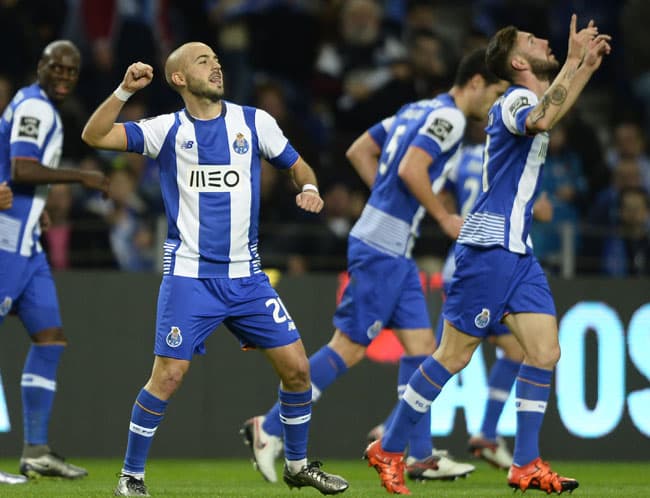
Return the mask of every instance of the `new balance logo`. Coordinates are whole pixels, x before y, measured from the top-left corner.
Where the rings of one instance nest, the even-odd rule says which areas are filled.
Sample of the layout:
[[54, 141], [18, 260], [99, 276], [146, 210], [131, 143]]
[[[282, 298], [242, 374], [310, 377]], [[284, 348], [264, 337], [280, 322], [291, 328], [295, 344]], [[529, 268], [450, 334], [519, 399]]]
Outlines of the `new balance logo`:
[[192, 149], [194, 144], [194, 141], [190, 140], [187, 140], [181, 144], [181, 149]]

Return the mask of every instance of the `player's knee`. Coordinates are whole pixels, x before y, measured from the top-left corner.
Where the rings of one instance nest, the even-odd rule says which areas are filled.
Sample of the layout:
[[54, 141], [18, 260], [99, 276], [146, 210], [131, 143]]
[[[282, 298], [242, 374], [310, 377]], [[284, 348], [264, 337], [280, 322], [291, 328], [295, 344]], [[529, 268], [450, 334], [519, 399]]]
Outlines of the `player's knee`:
[[334, 352], [342, 358], [348, 368], [352, 367], [361, 361], [365, 357], [366, 347], [360, 344], [354, 342], [348, 338], [349, 337], [337, 330], [328, 345]]
[[548, 369], [553, 369], [559, 360], [560, 358], [560, 348], [558, 343], [539, 348], [535, 351], [527, 353], [527, 363], [539, 368]]
[[470, 351], [461, 351], [451, 352], [440, 347], [433, 355], [436, 360], [447, 370], [451, 373], [454, 374], [465, 368], [471, 359], [472, 355]]
[[283, 388], [288, 391], [295, 392], [299, 392], [307, 390], [310, 385], [309, 362], [307, 358], [305, 358], [295, 362], [289, 368], [285, 368], [283, 372], [280, 374], [282, 382]]
[[33, 343], [41, 345], [52, 343], [68, 345], [68, 341], [64, 333], [62, 328], [50, 328], [42, 330], [31, 336], [31, 339]]
[[163, 393], [167, 396], [171, 396], [180, 386], [181, 384], [187, 369], [181, 365], [169, 364], [154, 373], [149, 383], [155, 392]]

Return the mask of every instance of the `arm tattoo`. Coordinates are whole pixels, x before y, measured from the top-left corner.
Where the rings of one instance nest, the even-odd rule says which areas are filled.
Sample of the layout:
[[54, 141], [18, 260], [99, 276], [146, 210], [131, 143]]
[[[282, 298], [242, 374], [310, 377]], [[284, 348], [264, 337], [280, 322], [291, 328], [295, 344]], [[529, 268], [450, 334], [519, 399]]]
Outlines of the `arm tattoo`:
[[544, 94], [535, 109], [531, 113], [531, 122], [534, 124], [544, 117], [546, 111], [550, 105], [551, 102], [548, 94]]
[[574, 67], [570, 68], [564, 76], [564, 79], [570, 81], [575, 75], [578, 69], [578, 65]]
[[547, 109], [552, 105], [561, 106], [565, 101], [568, 93], [566, 88], [559, 84], [554, 86], [546, 93], [542, 97], [539, 103], [531, 115], [531, 122], [534, 124], [544, 117]]
[[562, 105], [567, 97], [567, 90], [563, 85], [558, 84], [551, 89], [550, 95], [550, 99], [552, 104], [557, 105]]

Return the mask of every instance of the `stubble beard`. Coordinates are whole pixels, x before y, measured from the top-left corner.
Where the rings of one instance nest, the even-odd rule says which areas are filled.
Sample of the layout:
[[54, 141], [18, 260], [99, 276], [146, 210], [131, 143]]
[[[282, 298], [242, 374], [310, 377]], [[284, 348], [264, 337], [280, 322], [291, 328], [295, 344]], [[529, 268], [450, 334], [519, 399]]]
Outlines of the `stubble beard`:
[[189, 92], [195, 96], [200, 98], [209, 100], [214, 103], [219, 102], [223, 98], [224, 94], [223, 89], [213, 89], [208, 87], [202, 82], [194, 81], [190, 81], [187, 88]]
[[557, 60], [546, 60], [534, 58], [529, 58], [528, 61], [530, 65], [532, 73], [539, 79], [545, 81], [552, 81], [557, 74], [559, 70], [560, 65]]

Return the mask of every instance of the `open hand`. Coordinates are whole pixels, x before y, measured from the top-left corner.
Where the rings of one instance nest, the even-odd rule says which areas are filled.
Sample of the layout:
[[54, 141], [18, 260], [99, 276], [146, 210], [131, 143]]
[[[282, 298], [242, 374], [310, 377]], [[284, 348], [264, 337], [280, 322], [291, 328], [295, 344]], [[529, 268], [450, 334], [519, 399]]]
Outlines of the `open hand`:
[[588, 68], [595, 72], [599, 68], [603, 57], [611, 53], [611, 47], [609, 43], [611, 40], [611, 36], [602, 34], [604, 35], [599, 35], [590, 41], [583, 63]]
[[572, 59], [582, 61], [586, 53], [590, 41], [598, 35], [598, 29], [595, 25], [593, 19], [589, 21], [587, 27], [577, 31], [577, 17], [574, 13], [571, 18], [569, 41], [567, 56], [567, 60]]

